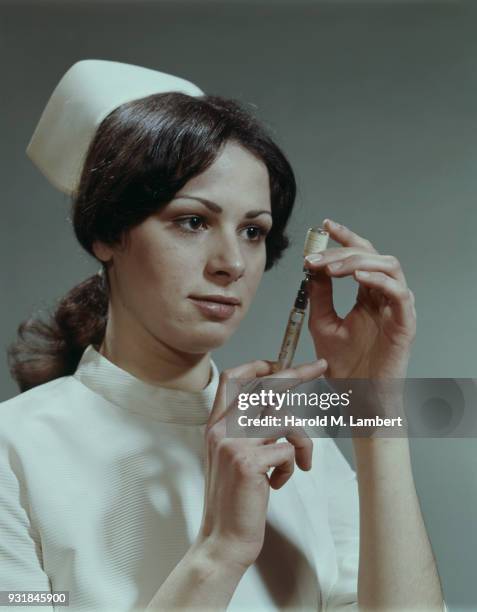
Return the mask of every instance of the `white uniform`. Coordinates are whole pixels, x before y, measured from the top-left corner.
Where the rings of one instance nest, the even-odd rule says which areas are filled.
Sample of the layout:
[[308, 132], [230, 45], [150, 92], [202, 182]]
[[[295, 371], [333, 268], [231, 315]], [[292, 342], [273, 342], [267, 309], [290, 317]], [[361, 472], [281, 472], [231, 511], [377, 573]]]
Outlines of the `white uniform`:
[[[85, 351], [75, 374], [45, 383], [0, 404], [0, 590], [69, 591], [69, 608], [52, 606], [31, 609], [124, 611], [144, 608], [197, 536], [203, 509], [203, 429], [215, 397], [220, 372], [212, 361], [212, 379], [201, 392], [186, 392], [150, 385], [123, 371], [89, 346]], [[317, 437], [314, 441], [313, 469], [307, 473], [296, 468], [291, 479], [279, 491], [271, 491], [264, 548], [258, 560], [243, 576], [228, 607], [229, 611], [357, 609], [357, 593], [359, 509], [356, 477], [332, 439]]]

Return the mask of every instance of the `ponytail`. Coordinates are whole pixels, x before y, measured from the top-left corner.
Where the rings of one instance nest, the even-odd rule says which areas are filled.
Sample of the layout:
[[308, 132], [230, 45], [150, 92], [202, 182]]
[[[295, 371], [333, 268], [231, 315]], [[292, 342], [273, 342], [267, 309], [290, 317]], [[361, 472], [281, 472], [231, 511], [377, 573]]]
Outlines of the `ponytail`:
[[75, 372], [85, 348], [90, 344], [97, 346], [102, 342], [106, 328], [109, 293], [107, 285], [106, 272], [102, 270], [73, 288], [67, 295], [60, 299], [55, 311], [46, 323], [39, 318], [32, 317], [18, 326], [18, 339], [9, 346], [7, 353], [10, 373], [19, 386], [21, 392], [63, 376], [71, 375]]

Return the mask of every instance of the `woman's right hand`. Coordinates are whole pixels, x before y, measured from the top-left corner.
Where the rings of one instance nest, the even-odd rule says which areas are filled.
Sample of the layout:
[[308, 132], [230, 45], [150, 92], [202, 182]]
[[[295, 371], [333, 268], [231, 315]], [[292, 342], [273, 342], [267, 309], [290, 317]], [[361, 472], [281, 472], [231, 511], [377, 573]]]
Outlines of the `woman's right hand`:
[[[328, 366], [326, 360], [322, 360], [274, 372], [275, 362], [256, 361], [226, 370], [221, 374], [214, 404], [205, 431], [206, 479], [202, 522], [197, 543], [204, 546], [209, 556], [218, 561], [231, 564], [245, 569], [255, 561], [263, 546], [270, 487], [280, 489], [292, 475], [295, 463], [303, 470], [310, 470], [313, 445], [311, 439], [303, 432], [299, 434], [276, 428], [267, 431], [266, 437], [244, 438], [227, 438], [225, 417], [228, 412], [235, 409], [236, 401], [226, 406], [226, 385], [234, 378], [255, 378], [292, 379], [289, 387], [312, 380], [322, 375]], [[275, 468], [268, 478], [267, 473], [271, 468]], [[283, 436], [287, 441], [276, 443]]]

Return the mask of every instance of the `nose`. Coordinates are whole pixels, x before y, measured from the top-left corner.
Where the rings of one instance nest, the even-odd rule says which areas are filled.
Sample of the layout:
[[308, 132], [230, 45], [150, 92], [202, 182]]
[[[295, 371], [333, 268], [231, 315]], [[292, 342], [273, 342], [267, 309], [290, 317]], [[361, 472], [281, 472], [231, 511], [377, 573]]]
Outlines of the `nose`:
[[207, 272], [216, 278], [221, 277], [228, 281], [236, 281], [244, 274], [245, 266], [244, 259], [238, 237], [233, 232], [229, 233], [223, 232], [220, 236], [218, 235], [211, 240], [210, 249], [207, 265]]

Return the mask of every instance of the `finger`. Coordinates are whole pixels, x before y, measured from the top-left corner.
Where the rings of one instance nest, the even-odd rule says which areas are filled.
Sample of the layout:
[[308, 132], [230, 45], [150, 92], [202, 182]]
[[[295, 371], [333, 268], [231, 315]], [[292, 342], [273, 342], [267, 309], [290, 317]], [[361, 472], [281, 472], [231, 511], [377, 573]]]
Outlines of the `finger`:
[[296, 463], [301, 470], [306, 471], [310, 470], [312, 466], [313, 446], [313, 442], [309, 436], [303, 428], [296, 426], [289, 433], [286, 437], [289, 443], [293, 445], [295, 449], [295, 459]]
[[405, 277], [399, 261], [396, 257], [390, 255], [372, 254], [364, 254], [355, 254], [337, 261], [329, 262], [326, 266], [327, 273], [335, 277], [344, 277], [354, 273], [355, 270], [363, 270], [373, 272], [382, 272], [387, 274], [399, 282], [405, 285]]
[[357, 281], [361, 284], [369, 288], [379, 289], [388, 299], [396, 323], [405, 328], [412, 330], [415, 324], [415, 318], [413, 314], [413, 303], [410, 290], [406, 286], [387, 275], [380, 272], [370, 272], [357, 270], [354, 274]]
[[345, 226], [339, 224], [329, 219], [325, 219], [322, 226], [328, 231], [333, 239], [344, 246], [351, 247], [358, 247], [370, 252], [377, 252], [371, 242], [355, 233]]
[[337, 326], [340, 322], [340, 318], [337, 313], [334, 306], [332, 280], [330, 276], [323, 271], [316, 271], [312, 278], [307, 284], [307, 290], [310, 304], [308, 322], [308, 327], [312, 323], [320, 328], [325, 328]]
[[[270, 444], [283, 437], [287, 439], [290, 444], [292, 444], [295, 450], [295, 457], [296, 463], [301, 470], [308, 471], [312, 467], [313, 443], [309, 435], [303, 427], [297, 425], [292, 427], [288, 426], [262, 427], [254, 429], [256, 436], [256, 440], [258, 444]], [[281, 413], [282, 423], [286, 414]]]
[[[251, 386], [247, 387], [251, 392], [240, 390], [240, 397], [236, 398], [247, 402], [247, 416], [253, 418], [265, 413], [268, 409], [270, 414], [274, 414], [277, 404], [276, 394], [282, 394], [304, 383], [318, 378], [324, 374], [328, 367], [328, 362], [324, 359], [320, 359], [282, 370], [276, 370], [271, 374], [251, 382]], [[232, 417], [238, 412], [238, 406], [235, 400], [230, 403], [225, 413], [223, 418]]]
[[[275, 370], [273, 374], [265, 376], [260, 379], [256, 383], [263, 392], [266, 399], [262, 402], [248, 408], [248, 415], [253, 417], [269, 410], [272, 415], [277, 405], [275, 394], [282, 394], [304, 383], [316, 379], [323, 375], [328, 366], [326, 359], [320, 359], [312, 362], [280, 370]], [[235, 410], [235, 406], [231, 406], [227, 415], [232, 414]]]
[[261, 380], [273, 379], [277, 386], [275, 388], [284, 390], [315, 379], [322, 375], [326, 370], [328, 366], [326, 359], [322, 358], [311, 362], [291, 367], [281, 370], [275, 370], [273, 374], [264, 376]]
[[413, 292], [409, 289], [411, 299], [412, 303], [412, 309], [414, 318], [417, 318], [417, 315], [415, 305], [415, 296]]
[[220, 374], [218, 386], [213, 407], [207, 422], [206, 429], [210, 428], [219, 420], [223, 417], [227, 409], [226, 396], [228, 384], [233, 380], [244, 378], [248, 379], [253, 378], [260, 377], [273, 372], [274, 362], [265, 360], [257, 360], [236, 367], [225, 370]]
[[[303, 364], [287, 368], [280, 370], [276, 369], [278, 366], [278, 362], [269, 362], [273, 364], [271, 373], [250, 381], [245, 385], [245, 381], [241, 381], [242, 385], [241, 390], [245, 389], [246, 391], [251, 390], [251, 392], [271, 389], [275, 392], [282, 392], [306, 382], [316, 379], [326, 371], [328, 364], [325, 359], [319, 359]], [[261, 410], [266, 406], [262, 404], [259, 408]]]
[[270, 487], [278, 489], [285, 484], [292, 475], [294, 470], [294, 449], [292, 445], [286, 442], [270, 445], [262, 446], [257, 453], [261, 473], [266, 474], [270, 468], [275, 468], [269, 478]]
[[[316, 379], [323, 375], [328, 366], [326, 359], [322, 359], [281, 370], [276, 370], [272, 373], [256, 380], [252, 380], [247, 387], [240, 386], [240, 398], [238, 393], [222, 414], [223, 418], [234, 417], [239, 412], [238, 403], [239, 399], [248, 404], [247, 413], [250, 417], [258, 416], [263, 410], [269, 406], [269, 401], [275, 401], [274, 394], [283, 393], [304, 383]], [[229, 382], [237, 382], [231, 379]], [[278, 362], [269, 362], [275, 364]]]
[[305, 268], [309, 268], [312, 272], [315, 268], [320, 269], [325, 265], [330, 262], [348, 257], [355, 254], [359, 254], [364, 252], [366, 253], [369, 251], [365, 251], [356, 247], [338, 247], [336, 248], [331, 248], [315, 253], [308, 255], [304, 258], [304, 262]]

